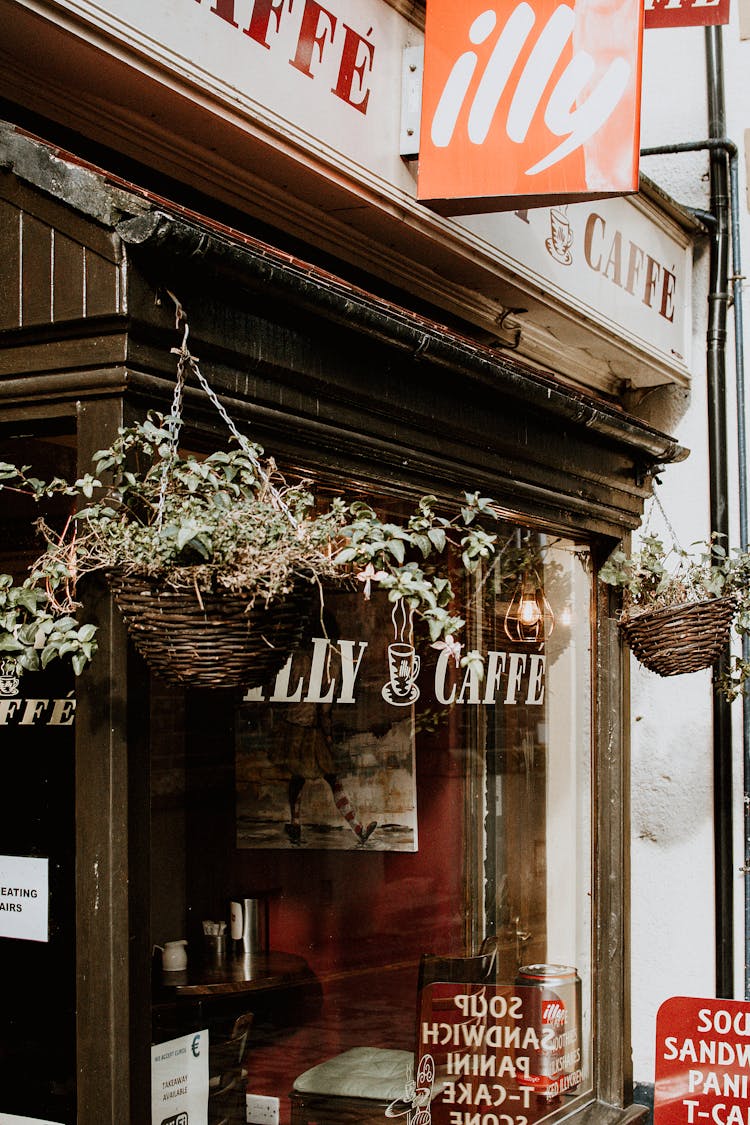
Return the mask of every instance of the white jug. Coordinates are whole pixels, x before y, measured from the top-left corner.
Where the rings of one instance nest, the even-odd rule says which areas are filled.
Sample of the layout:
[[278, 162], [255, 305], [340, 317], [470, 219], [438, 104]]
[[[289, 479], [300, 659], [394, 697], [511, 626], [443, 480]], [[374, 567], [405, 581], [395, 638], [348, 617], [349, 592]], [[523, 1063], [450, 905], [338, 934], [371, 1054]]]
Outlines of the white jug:
[[186, 950], [187, 942], [184, 938], [176, 941], [166, 942], [163, 947], [157, 946], [162, 952], [162, 967], [164, 971], [181, 971], [187, 969], [187, 952]]

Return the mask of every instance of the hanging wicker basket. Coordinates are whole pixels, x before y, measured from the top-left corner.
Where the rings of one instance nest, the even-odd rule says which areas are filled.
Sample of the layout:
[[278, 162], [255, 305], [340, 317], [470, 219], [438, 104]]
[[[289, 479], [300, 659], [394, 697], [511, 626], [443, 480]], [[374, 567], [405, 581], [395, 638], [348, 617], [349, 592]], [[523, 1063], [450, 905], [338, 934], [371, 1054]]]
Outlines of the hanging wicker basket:
[[267, 607], [262, 603], [247, 612], [247, 597], [230, 593], [201, 593], [200, 600], [194, 588], [175, 590], [146, 577], [109, 572], [107, 580], [135, 647], [157, 677], [168, 683], [197, 688], [250, 688], [268, 684], [282, 667], [300, 640], [311, 611], [312, 600], [306, 584]]
[[635, 616], [620, 621], [620, 629], [633, 653], [641, 664], [661, 676], [670, 676], [693, 672], [714, 665], [727, 644], [736, 606], [735, 598], [728, 596], [679, 605], [662, 609], [647, 610]]

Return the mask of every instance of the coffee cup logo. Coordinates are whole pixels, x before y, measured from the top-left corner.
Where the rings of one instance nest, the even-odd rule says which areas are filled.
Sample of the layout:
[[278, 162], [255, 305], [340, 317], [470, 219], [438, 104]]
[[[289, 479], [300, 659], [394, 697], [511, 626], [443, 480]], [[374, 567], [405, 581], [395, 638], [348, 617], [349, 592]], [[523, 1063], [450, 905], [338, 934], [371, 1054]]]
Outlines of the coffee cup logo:
[[572, 264], [572, 256], [570, 251], [573, 241], [573, 233], [567, 213], [567, 205], [563, 205], [557, 208], [550, 209], [550, 216], [551, 236], [545, 240], [546, 247], [551, 256], [561, 264], [568, 265]]
[[14, 662], [10, 661], [2, 661], [0, 664], [0, 696], [14, 696], [18, 694], [20, 679], [15, 674], [16, 670]]
[[[382, 697], [389, 703], [396, 706], [405, 706], [413, 703], [419, 698], [420, 692], [416, 682], [421, 666], [421, 661], [413, 646], [405, 637], [411, 636], [411, 619], [402, 601], [395, 605], [392, 614], [395, 640], [389, 644], [387, 652], [389, 679], [382, 689]], [[402, 621], [400, 629], [396, 621], [400, 609]]]
[[389, 681], [383, 686], [382, 695], [387, 701], [395, 705], [406, 705], [415, 702], [419, 697], [419, 689], [415, 681], [419, 673], [421, 662], [412, 645], [402, 642], [389, 644], [388, 652]]

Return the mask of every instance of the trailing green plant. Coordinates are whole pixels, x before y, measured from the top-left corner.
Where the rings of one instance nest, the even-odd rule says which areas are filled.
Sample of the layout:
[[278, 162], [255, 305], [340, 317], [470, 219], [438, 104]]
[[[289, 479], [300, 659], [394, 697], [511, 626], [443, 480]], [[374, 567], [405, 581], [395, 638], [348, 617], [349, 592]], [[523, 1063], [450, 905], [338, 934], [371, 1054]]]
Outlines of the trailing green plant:
[[80, 673], [96, 652], [95, 626], [89, 623], [80, 625], [73, 614], [54, 604], [49, 594], [30, 579], [18, 586], [9, 574], [0, 574], [0, 653], [9, 656], [13, 666], [19, 671], [35, 671], [45, 668], [54, 658], [69, 657], [76, 674]]
[[[619, 548], [615, 549], [599, 571], [599, 580], [623, 591], [621, 621], [633, 620], [648, 612], [719, 598], [733, 598], [732, 632], [740, 639], [750, 634], [750, 552], [742, 549], [726, 550], [717, 534], [713, 534], [709, 540], [693, 543], [689, 551], [676, 545], [666, 546], [662, 539], [654, 535], [643, 535], [637, 550], [630, 554]], [[717, 688], [731, 701], [743, 694], [745, 681], [750, 677], [750, 663], [734, 652], [726, 672], [717, 677]]]
[[373, 585], [385, 591], [391, 602], [402, 602], [411, 618], [422, 618], [433, 642], [447, 645], [463, 665], [482, 663], [478, 652], [462, 653], [457, 637], [465, 622], [454, 610], [454, 589], [441, 567], [451, 545], [469, 574], [495, 553], [496, 537], [481, 524], [496, 515], [490, 499], [469, 493], [451, 519], [441, 513], [435, 496], [424, 496], [404, 524], [381, 518], [369, 504], [335, 497], [321, 510], [308, 481], [289, 484], [260, 447], [241, 439], [241, 447], [215, 451], [204, 457], [181, 453], [177, 447], [178, 417], [151, 412], [141, 423], [120, 430], [111, 446], [94, 453], [93, 471], [70, 483], [59, 477], [46, 482], [32, 475], [29, 467], [0, 463], [0, 487], [24, 493], [39, 501], [57, 495], [69, 496], [73, 513], [61, 535], [43, 519], [36, 521], [47, 547], [20, 585], [10, 575], [0, 575], [0, 654], [12, 658], [20, 671], [44, 668], [54, 658], [69, 657], [77, 674], [96, 653], [95, 624], [77, 622], [77, 585], [86, 574], [117, 572], [153, 578], [173, 589], [192, 589], [196, 596], [224, 591], [241, 594], [250, 609], [257, 604], [269, 606], [305, 581], [321, 587], [327, 582], [348, 581], [369, 596]]

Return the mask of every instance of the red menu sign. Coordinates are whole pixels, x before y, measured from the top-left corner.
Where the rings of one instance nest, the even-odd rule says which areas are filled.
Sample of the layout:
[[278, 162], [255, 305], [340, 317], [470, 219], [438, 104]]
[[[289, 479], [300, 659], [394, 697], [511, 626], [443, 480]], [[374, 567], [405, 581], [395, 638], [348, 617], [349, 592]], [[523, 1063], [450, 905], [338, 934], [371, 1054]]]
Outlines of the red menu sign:
[[730, 13], [730, 0], [645, 0], [645, 20], [644, 25], [646, 29], [685, 26], [703, 26], [725, 24], [729, 23]]
[[654, 1125], [747, 1125], [750, 1100], [750, 1003], [740, 1001], [675, 997], [664, 1002], [657, 1013]]

